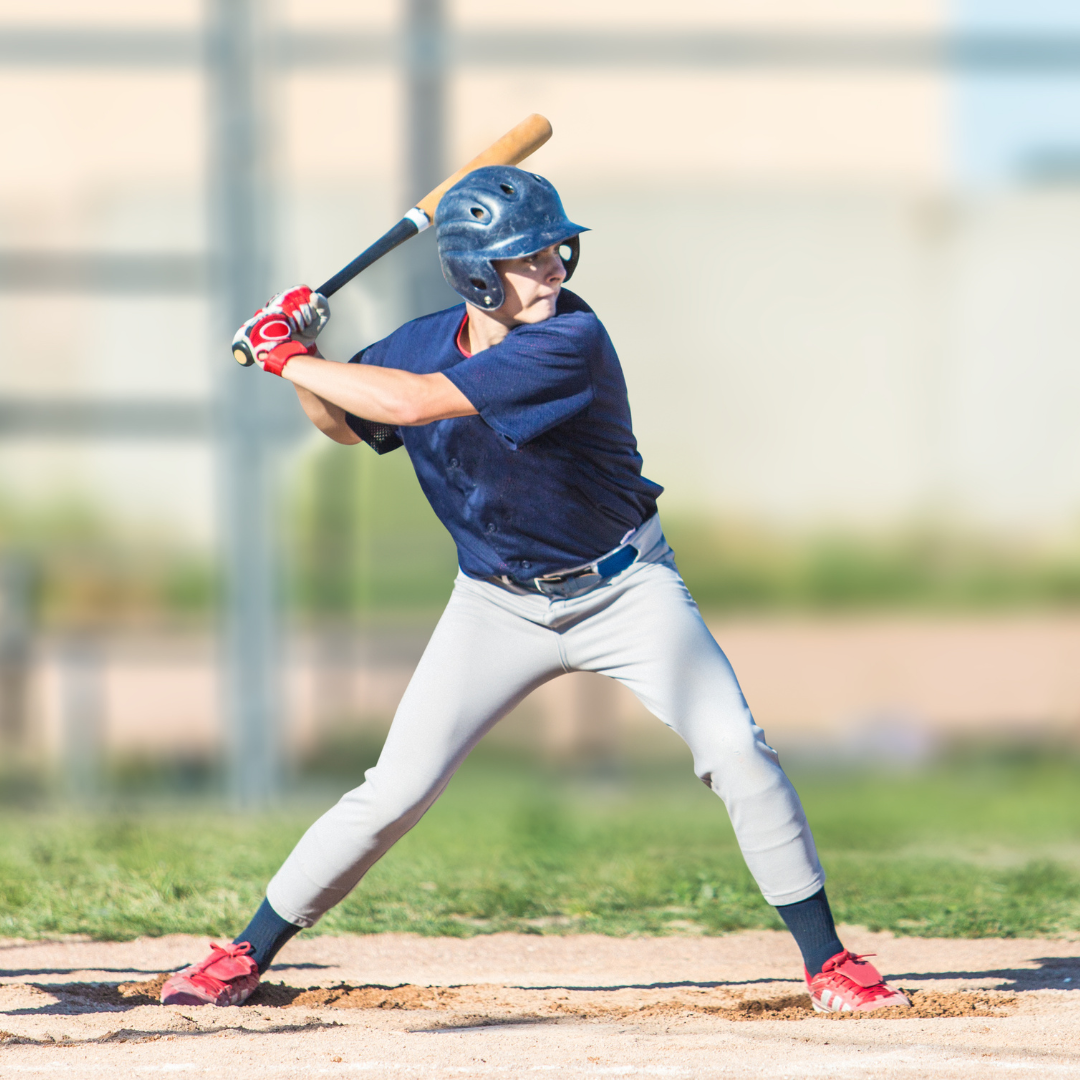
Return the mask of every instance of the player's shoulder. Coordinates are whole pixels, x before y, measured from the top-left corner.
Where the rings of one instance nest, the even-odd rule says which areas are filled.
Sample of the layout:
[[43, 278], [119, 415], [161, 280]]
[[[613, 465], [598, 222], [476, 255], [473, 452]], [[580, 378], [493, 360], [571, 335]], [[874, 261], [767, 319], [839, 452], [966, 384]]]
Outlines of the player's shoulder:
[[466, 306], [462, 303], [446, 309], [422, 316], [405, 323], [390, 334], [357, 353], [350, 362], [385, 364], [394, 367], [405, 366], [402, 357], [436, 344], [451, 340], [464, 316]]
[[521, 338], [536, 336], [545, 337], [551, 335], [572, 338], [585, 342], [596, 338], [604, 333], [602, 324], [591, 307], [578, 295], [563, 289], [559, 294], [555, 313], [552, 317], [541, 322], [520, 325], [513, 330], [513, 335]]
[[556, 307], [556, 316], [572, 315], [576, 314], [590, 316], [596, 319], [595, 313], [589, 304], [577, 294], [564, 287], [560, 291]]
[[570, 352], [584, 356], [591, 356], [604, 349], [608, 342], [606, 330], [591, 307], [578, 295], [564, 289], [560, 292], [554, 316], [541, 322], [521, 325], [512, 330], [511, 338], [530, 350], [551, 351], [560, 354]]
[[550, 323], [561, 331], [583, 338], [594, 338], [604, 333], [603, 325], [594, 311], [580, 296], [563, 288], [558, 298], [555, 316]]
[[401, 326], [388, 340], [398, 338], [406, 339], [411, 343], [423, 340], [437, 339], [442, 340], [449, 333], [455, 333], [465, 314], [465, 303], [460, 303], [451, 307], [413, 319]]

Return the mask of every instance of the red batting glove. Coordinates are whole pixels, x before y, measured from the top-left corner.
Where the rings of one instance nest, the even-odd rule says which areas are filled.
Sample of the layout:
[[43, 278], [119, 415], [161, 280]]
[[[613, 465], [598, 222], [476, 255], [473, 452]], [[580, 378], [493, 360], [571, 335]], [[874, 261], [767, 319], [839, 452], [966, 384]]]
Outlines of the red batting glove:
[[264, 371], [280, 376], [286, 364], [294, 355], [312, 355], [315, 351], [315, 345], [305, 346], [301, 341], [289, 341], [276, 346], [267, 353], [261, 365]]
[[264, 308], [243, 324], [234, 337], [232, 345], [234, 358], [245, 367], [254, 364], [273, 374], [280, 375], [285, 364], [292, 356], [316, 351], [314, 343], [309, 345], [294, 339], [295, 329], [291, 319], [278, 308]]
[[301, 285], [284, 291], [271, 298], [266, 305], [267, 309], [278, 308], [288, 316], [295, 328], [294, 337], [308, 345], [312, 345], [320, 332], [328, 323], [330, 316], [329, 302], [321, 294], [311, 291], [309, 287]]
[[304, 286], [297, 286], [276, 295], [238, 330], [233, 340], [233, 355], [244, 366], [255, 364], [278, 375], [289, 358], [302, 352], [315, 353], [315, 338], [329, 320], [330, 312], [326, 298]]

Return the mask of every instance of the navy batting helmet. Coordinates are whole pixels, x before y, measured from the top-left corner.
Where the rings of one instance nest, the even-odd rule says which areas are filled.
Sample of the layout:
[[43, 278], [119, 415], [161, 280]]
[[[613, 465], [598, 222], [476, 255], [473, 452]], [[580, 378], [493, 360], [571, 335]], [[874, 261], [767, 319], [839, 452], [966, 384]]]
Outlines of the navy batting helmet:
[[487, 166], [473, 171], [448, 190], [442, 198], [435, 213], [436, 235], [443, 275], [454, 290], [466, 300], [485, 310], [495, 310], [505, 302], [504, 287], [491, 261], [528, 256], [554, 244], [566, 245], [568, 252], [563, 258], [569, 280], [579, 256], [579, 234], [589, 230], [568, 220], [554, 185], [539, 175], [509, 166]]

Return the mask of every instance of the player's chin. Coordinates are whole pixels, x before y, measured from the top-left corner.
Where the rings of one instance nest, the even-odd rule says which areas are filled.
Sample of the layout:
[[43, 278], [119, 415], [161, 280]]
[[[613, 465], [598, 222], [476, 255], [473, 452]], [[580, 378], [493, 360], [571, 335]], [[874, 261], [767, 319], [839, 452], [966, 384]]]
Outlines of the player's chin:
[[537, 297], [527, 307], [522, 309], [515, 317], [515, 321], [521, 324], [532, 324], [541, 322], [554, 316], [556, 312], [559, 291], [558, 287], [549, 295]]

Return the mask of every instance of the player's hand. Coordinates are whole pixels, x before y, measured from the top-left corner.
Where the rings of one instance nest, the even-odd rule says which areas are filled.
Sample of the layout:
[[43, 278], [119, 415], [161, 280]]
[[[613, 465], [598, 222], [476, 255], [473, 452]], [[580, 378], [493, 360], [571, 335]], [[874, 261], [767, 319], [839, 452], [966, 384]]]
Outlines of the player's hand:
[[314, 342], [309, 345], [298, 339], [293, 321], [279, 307], [269, 307], [261, 309], [241, 326], [234, 337], [232, 345], [234, 358], [244, 366], [256, 365], [273, 374], [280, 375], [286, 363], [292, 356], [315, 352]]
[[326, 297], [301, 284], [276, 295], [267, 303], [266, 308], [278, 308], [286, 314], [294, 325], [294, 338], [309, 346], [313, 344], [318, 335], [328, 322], [330, 317], [330, 308]]
[[[329, 320], [330, 310], [326, 298], [304, 286], [297, 286], [277, 294], [239, 328], [233, 340], [233, 355], [244, 366], [255, 364], [280, 375], [276, 360], [284, 355], [284, 360], [303, 351], [314, 354], [316, 337]], [[274, 351], [274, 358], [268, 368], [264, 363], [264, 357]], [[284, 349], [288, 342], [301, 344], [302, 348]]]

